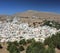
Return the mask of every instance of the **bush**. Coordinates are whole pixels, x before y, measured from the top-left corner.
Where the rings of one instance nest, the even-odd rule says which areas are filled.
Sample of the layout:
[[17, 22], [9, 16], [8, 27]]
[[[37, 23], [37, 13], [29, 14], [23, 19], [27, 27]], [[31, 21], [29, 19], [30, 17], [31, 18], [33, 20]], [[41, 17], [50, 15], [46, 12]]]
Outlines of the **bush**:
[[16, 43], [18, 42], [8, 42], [7, 50], [11, 53], [20, 53], [18, 46], [20, 46]]
[[33, 38], [31, 39], [29, 39], [25, 42], [30, 43], [34, 43], [35, 41], [35, 39]]
[[16, 41], [14, 41], [13, 44], [17, 46], [19, 46], [19, 43]]
[[39, 42], [35, 42], [33, 43], [29, 46], [27, 48], [26, 53], [44, 53], [44, 51], [45, 49], [43, 44]]
[[19, 44], [22, 45], [26, 45], [26, 43], [25, 39], [23, 39], [19, 41]]
[[0, 49], [2, 49], [3, 48], [1, 44], [0, 45]]
[[23, 51], [24, 49], [23, 45], [22, 47], [21, 45], [19, 48], [20, 51]]
[[[60, 24], [59, 23], [54, 21], [53, 19], [53, 21], [49, 21], [45, 20], [43, 25], [46, 25], [51, 27], [55, 27], [56, 29], [60, 29]], [[51, 23], [52, 23], [52, 24], [51, 25]]]
[[30, 39], [25, 42], [29, 43], [32, 43], [32, 40]]
[[52, 47], [48, 47], [45, 52], [46, 53], [55, 53], [55, 49]]
[[58, 48], [59, 50], [60, 48], [60, 33], [56, 33], [58, 34], [52, 35], [52, 37], [49, 37], [45, 39], [44, 43], [45, 45], [49, 45], [52, 44], [53, 46]]

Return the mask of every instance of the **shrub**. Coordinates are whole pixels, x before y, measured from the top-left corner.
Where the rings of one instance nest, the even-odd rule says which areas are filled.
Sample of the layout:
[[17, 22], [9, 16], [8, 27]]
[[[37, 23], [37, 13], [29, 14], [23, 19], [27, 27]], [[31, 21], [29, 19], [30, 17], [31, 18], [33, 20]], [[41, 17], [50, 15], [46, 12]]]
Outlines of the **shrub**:
[[0, 45], [0, 49], [2, 49], [3, 48], [1, 44]]
[[22, 47], [21, 45], [19, 48], [20, 51], [23, 51], [24, 49], [23, 45]]
[[23, 39], [19, 41], [19, 44], [22, 45], [26, 45], [26, 43], [25, 39]]
[[27, 48], [26, 53], [44, 53], [44, 51], [45, 49], [43, 44], [39, 42], [35, 42], [33, 43], [29, 46]]
[[49, 37], [45, 39], [44, 44], [47, 45], [51, 45], [52, 43], [53, 46], [58, 48], [59, 50], [60, 48], [60, 33], [56, 33], [58, 34], [52, 35], [52, 37]]

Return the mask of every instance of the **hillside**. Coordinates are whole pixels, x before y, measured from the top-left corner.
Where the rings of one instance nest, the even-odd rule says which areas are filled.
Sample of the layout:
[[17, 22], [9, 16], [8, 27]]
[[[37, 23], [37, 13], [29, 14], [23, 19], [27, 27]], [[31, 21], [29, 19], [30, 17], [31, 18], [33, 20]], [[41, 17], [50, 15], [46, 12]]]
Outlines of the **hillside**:
[[[30, 20], [34, 21], [32, 19], [34, 19], [38, 21], [39, 20], [45, 19], [48, 20], [54, 20], [58, 22], [60, 22], [60, 14], [53, 13], [49, 12], [40, 12], [32, 10], [26, 10], [28, 11], [16, 13], [12, 15], [0, 15], [0, 20], [6, 20], [7, 18], [12, 19], [16, 16], [17, 17], [19, 17], [23, 19], [22, 21], [24, 21], [24, 20], [28, 21]], [[26, 19], [27, 19], [27, 20], [26, 20]]]
[[49, 12], [40, 12], [32, 10], [29, 10], [21, 13], [17, 13], [13, 15], [23, 17], [27, 17], [32, 18], [30, 17], [37, 18], [50, 20], [60, 21], [60, 14], [53, 13]]
[[[60, 15], [58, 14], [45, 12], [41, 12], [30, 10], [28, 10], [28, 11], [20, 13], [17, 13], [10, 16], [11, 15], [0, 15], [0, 43], [1, 41], [0, 45], [0, 49], [1, 47], [0, 52], [3, 53], [40, 53], [38, 52], [45, 53], [54, 53], [52, 52], [56, 53], [54, 52], [59, 53], [60, 53], [60, 32], [59, 34], [60, 30], [60, 24], [58, 23], [59, 22], [60, 22], [60, 17], [59, 19]], [[56, 20], [54, 21], [48, 21], [49, 20]], [[21, 50], [22, 48], [23, 46], [23, 51]], [[58, 21], [58, 22], [56, 22], [55, 21]], [[41, 50], [42, 49], [44, 50]]]

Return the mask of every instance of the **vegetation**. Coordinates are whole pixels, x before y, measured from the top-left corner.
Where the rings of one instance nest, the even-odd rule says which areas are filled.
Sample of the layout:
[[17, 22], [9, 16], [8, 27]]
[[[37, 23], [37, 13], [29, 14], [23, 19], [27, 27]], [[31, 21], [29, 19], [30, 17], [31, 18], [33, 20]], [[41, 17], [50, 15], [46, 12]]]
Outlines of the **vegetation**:
[[[8, 42], [8, 45], [7, 50], [11, 53], [20, 53], [20, 52], [25, 50], [24, 46], [27, 46], [26, 53], [55, 53], [55, 48], [56, 48], [60, 49], [60, 33], [55, 33], [57, 34], [53, 35], [52, 36], [45, 39], [44, 43], [38, 42], [37, 42], [33, 39], [27, 40], [27, 41], [24, 39], [20, 41], [19, 40], [19, 44], [17, 41], [13, 42]], [[48, 47], [46, 49], [45, 46], [48, 45]], [[25, 44], [30, 44], [28, 46]]]
[[23, 39], [19, 41], [19, 44], [22, 45], [26, 45], [26, 43], [25, 39]]
[[20, 45], [17, 41], [13, 41], [15, 42], [8, 42], [7, 50], [11, 53], [19, 53], [24, 50], [24, 47]]
[[43, 25], [46, 25], [51, 27], [55, 27], [56, 29], [60, 29], [60, 24], [57, 22], [53, 21], [49, 21], [45, 20]]
[[54, 46], [52, 45], [48, 46], [48, 48], [46, 49], [44, 44], [39, 42], [33, 42], [35, 43], [30, 43], [32, 44], [28, 46], [26, 50], [26, 53], [55, 53], [55, 48], [51, 46]]
[[20, 51], [24, 51], [24, 47], [22, 46], [20, 46], [19, 49]]
[[49, 47], [45, 50], [45, 52], [43, 53], [55, 53], [55, 49], [52, 47], [53, 48]]
[[26, 53], [44, 53], [44, 49], [45, 49], [43, 44], [39, 42], [35, 42], [33, 43], [29, 46], [27, 48]]
[[14, 44], [9, 42], [7, 49], [10, 53], [20, 53], [19, 48]]
[[51, 35], [53, 36], [46, 39], [45, 40], [44, 44], [47, 45], [53, 44], [51, 45], [54, 45], [52, 46], [57, 48], [60, 49], [60, 33], [55, 34], [57, 35]]
[[28, 39], [26, 42], [27, 44], [32, 43], [36, 42], [35, 41], [34, 37], [33, 39]]
[[1, 44], [0, 45], [0, 49], [2, 49], [3, 48]]

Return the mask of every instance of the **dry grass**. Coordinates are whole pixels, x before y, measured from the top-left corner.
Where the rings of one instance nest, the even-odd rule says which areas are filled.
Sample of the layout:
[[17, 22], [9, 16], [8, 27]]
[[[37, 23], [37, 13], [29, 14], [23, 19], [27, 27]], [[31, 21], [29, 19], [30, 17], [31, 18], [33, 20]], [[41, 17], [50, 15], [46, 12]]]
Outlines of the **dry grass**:
[[60, 53], [60, 50], [56, 48], [55, 49], [56, 53]]
[[0, 44], [4, 47], [1, 49], [0, 48], [0, 53], [9, 53], [7, 50], [7, 44], [6, 43], [2, 43]]

